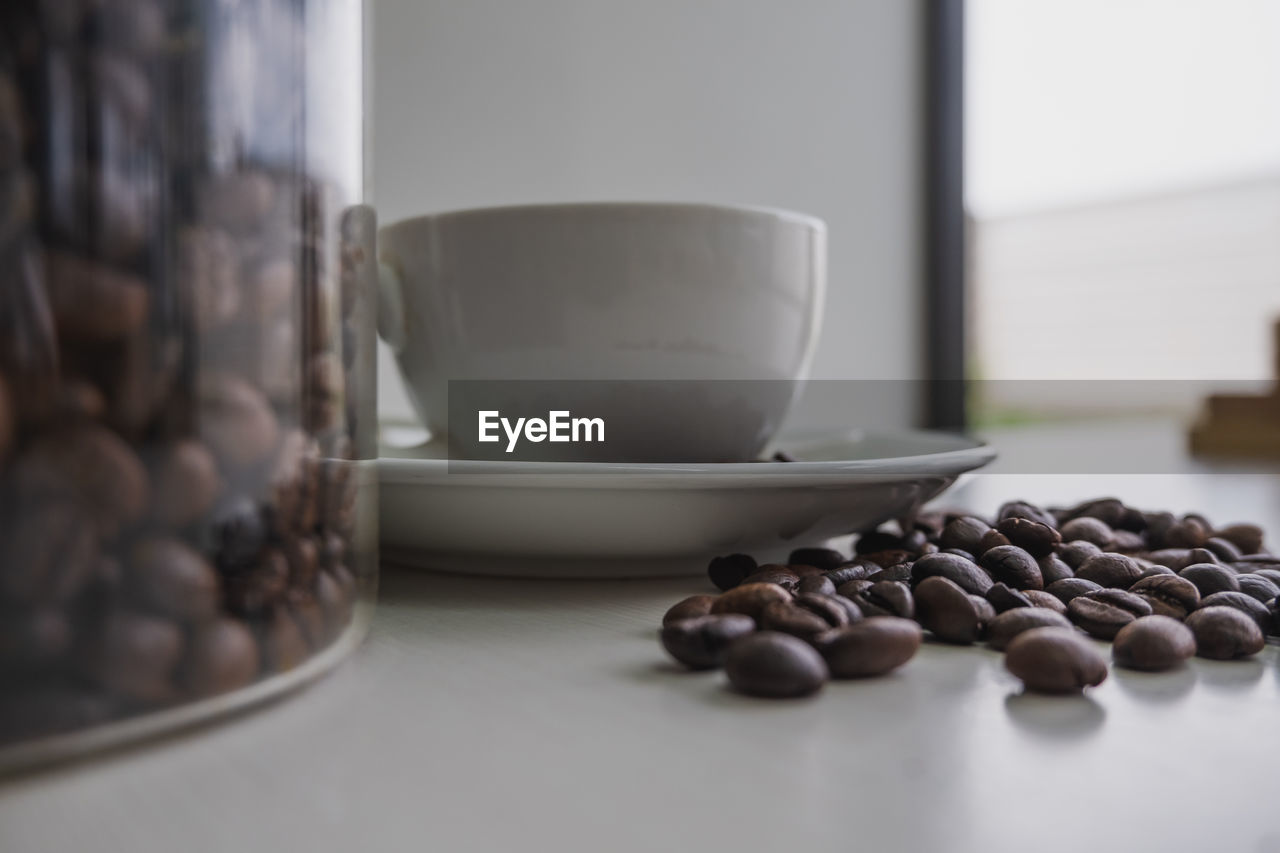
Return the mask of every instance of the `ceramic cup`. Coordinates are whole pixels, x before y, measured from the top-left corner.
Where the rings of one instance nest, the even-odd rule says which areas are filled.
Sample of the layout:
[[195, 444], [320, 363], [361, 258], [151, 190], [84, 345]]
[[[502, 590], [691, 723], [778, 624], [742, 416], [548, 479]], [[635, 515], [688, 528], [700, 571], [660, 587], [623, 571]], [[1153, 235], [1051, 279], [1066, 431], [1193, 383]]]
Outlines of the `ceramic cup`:
[[[608, 461], [745, 461], [756, 457], [780, 426], [799, 391], [815, 349], [825, 287], [826, 247], [824, 222], [813, 217], [767, 208], [667, 203], [584, 203], [474, 209], [416, 217], [385, 226], [379, 233], [381, 336], [392, 346], [413, 407], [433, 435], [448, 434], [453, 457]], [[609, 438], [604, 444], [523, 442], [518, 455], [507, 454], [507, 442], [480, 445], [474, 430], [459, 428], [461, 411], [472, 417], [478, 404], [534, 412], [549, 394], [559, 408], [604, 420]]]

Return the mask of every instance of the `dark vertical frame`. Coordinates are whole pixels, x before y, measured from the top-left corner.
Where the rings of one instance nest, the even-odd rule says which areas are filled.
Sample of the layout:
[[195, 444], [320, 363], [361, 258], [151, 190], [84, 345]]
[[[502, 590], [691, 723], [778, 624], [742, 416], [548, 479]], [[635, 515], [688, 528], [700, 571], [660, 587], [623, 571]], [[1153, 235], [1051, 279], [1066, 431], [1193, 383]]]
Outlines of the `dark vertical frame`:
[[925, 89], [924, 104], [925, 210], [926, 374], [925, 425], [936, 429], [963, 430], [968, 424], [966, 400], [965, 229], [963, 168], [964, 100], [964, 0], [924, 0]]

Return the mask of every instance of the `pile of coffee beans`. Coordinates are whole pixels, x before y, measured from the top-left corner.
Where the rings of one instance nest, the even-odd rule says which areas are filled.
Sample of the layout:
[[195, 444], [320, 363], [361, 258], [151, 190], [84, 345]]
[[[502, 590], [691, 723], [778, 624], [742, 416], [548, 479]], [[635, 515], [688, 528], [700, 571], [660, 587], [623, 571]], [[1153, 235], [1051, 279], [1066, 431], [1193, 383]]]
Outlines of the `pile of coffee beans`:
[[[335, 640], [351, 619], [366, 563], [352, 548], [357, 509], [354, 376], [361, 311], [357, 275], [371, 234], [362, 210], [344, 208], [341, 190], [310, 170], [318, 140], [308, 138], [306, 69], [324, 58], [308, 55], [302, 3], [217, 4], [136, 0], [6, 0], [0, 13], [0, 744], [55, 733], [228, 691], [294, 666]], [[273, 9], [280, 20], [258, 22], [241, 19]]]
[[942, 643], [966, 645], [982, 642], [1005, 655], [1006, 668], [1033, 692], [1071, 694], [1105, 681], [1109, 664], [1092, 639], [1112, 642], [1114, 664], [1142, 671], [1168, 671], [1194, 655], [1217, 660], [1247, 657], [1263, 650], [1266, 635], [1280, 635], [1280, 558], [1266, 550], [1262, 528], [1252, 524], [1215, 525], [1202, 515], [1139, 511], [1114, 498], [1101, 498], [1067, 508], [1042, 508], [1020, 500], [1004, 504], [993, 519], [960, 512], [929, 512], [856, 536], [852, 554], [812, 547], [793, 550], [786, 564], [759, 564], [749, 555], [733, 554], [712, 559], [707, 576], [721, 593], [696, 595], [675, 604], [664, 616], [660, 642], [673, 659], [692, 669], [724, 668], [732, 687], [750, 696], [800, 697], [817, 691], [831, 678], [865, 678], [887, 674], [911, 660], [926, 635]]

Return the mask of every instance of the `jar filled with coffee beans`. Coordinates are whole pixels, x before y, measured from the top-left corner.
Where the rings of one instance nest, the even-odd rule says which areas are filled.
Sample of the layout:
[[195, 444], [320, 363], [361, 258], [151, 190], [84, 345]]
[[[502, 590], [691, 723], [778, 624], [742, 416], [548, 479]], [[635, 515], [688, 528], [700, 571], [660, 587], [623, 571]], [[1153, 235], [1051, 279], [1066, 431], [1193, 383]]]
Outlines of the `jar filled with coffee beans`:
[[39, 755], [60, 755], [241, 706], [314, 676], [359, 640], [376, 580], [374, 221], [363, 194], [363, 9], [360, 0], [6, 0], [0, 8], [0, 767]]

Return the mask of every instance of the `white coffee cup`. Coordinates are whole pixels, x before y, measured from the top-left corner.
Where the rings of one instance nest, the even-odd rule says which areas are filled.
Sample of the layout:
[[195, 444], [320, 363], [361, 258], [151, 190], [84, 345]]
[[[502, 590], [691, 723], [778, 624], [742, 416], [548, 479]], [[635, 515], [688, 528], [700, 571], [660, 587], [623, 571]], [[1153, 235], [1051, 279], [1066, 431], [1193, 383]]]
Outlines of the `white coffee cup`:
[[[826, 250], [824, 222], [814, 217], [768, 208], [672, 203], [580, 203], [475, 209], [421, 216], [384, 226], [379, 233], [381, 336], [392, 346], [413, 407], [433, 434], [449, 433], [449, 382], [489, 380], [608, 380], [574, 387], [574, 415], [609, 413], [612, 439], [605, 457], [597, 447], [571, 444], [529, 446], [534, 458], [634, 461], [741, 461], [755, 458], [780, 426], [806, 377], [816, 344], [825, 288]], [[469, 438], [460, 448], [468, 455], [486, 451]], [[656, 381], [625, 385], [622, 393], [611, 382]]]

